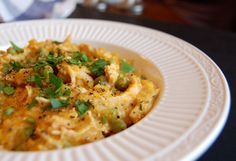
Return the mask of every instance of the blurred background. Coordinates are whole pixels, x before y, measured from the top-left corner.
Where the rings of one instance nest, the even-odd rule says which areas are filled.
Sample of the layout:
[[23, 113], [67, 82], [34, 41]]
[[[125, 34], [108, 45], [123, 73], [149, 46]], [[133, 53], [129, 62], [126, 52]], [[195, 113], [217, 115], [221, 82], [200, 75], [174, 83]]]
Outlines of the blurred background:
[[21, 0], [0, 0], [0, 21], [5, 22], [19, 20], [47, 18], [64, 18], [69, 16], [74, 18], [77, 17], [81, 18], [86, 17], [95, 18], [95, 20], [100, 13], [105, 14], [112, 14], [120, 16], [124, 18], [128, 16], [153, 20], [171, 23], [183, 24], [184, 25], [201, 27], [236, 32], [236, 0], [24, 0], [24, 4]]
[[[122, 16], [128, 15], [131, 16], [141, 17], [149, 19], [162, 21], [172, 23], [184, 24], [184, 25], [204, 27], [232, 31], [236, 32], [236, 11], [235, 9], [236, 5], [235, 0], [122, 0], [105, 0], [101, 1], [97, 0], [87, 0], [83, 1], [81, 0], [77, 0], [78, 4], [82, 6], [92, 7], [95, 8], [101, 12], [108, 12], [121, 15]], [[104, 5], [105, 1], [108, 5]]]

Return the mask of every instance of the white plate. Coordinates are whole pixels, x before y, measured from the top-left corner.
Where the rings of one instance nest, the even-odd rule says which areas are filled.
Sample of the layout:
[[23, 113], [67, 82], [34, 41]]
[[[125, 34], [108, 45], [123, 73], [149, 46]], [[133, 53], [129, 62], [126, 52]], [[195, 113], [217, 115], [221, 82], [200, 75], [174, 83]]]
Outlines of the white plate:
[[[145, 118], [135, 125], [118, 134], [99, 141], [81, 146], [66, 149], [41, 152], [12, 152], [0, 151], [0, 157], [2, 161], [28, 161], [35, 160], [39, 161], [48, 160], [64, 160], [68, 161], [77, 160], [105, 160], [109, 161], [114, 160], [181, 160], [192, 160], [198, 157], [210, 146], [220, 133], [228, 115], [230, 98], [229, 89], [225, 78], [219, 68], [203, 53], [193, 46], [177, 38], [159, 31], [137, 26], [114, 22], [93, 20], [40, 20], [3, 24], [0, 25], [0, 48], [6, 48], [10, 40], [23, 44], [32, 38], [39, 40], [43, 40], [49, 38], [59, 40], [63, 40], [67, 35], [71, 35], [74, 42], [89, 42], [96, 46], [102, 46], [114, 51], [125, 53], [129, 56], [136, 53], [152, 61], [162, 74], [164, 83], [164, 89], [162, 97], [157, 105]], [[138, 63], [138, 67], [148, 72], [146, 65], [142, 63]], [[155, 81], [155, 69], [150, 69], [149, 73]]]

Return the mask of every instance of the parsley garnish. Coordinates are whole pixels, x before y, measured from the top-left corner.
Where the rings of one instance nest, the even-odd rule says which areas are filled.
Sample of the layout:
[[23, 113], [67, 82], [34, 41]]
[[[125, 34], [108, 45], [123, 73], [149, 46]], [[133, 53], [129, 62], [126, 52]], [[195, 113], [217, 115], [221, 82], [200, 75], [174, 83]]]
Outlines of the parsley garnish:
[[62, 62], [63, 58], [62, 56], [54, 57], [54, 56], [51, 52], [48, 56], [47, 63], [51, 65], [53, 67], [54, 67]]
[[17, 52], [23, 52], [24, 50], [16, 45], [16, 44], [11, 41], [10, 42], [10, 43], [13, 49]]
[[69, 100], [61, 100], [53, 99], [54, 98], [50, 99], [50, 100], [52, 107], [52, 108], [56, 109], [57, 108], [65, 107], [69, 105]]
[[39, 93], [39, 96], [47, 98], [55, 98], [56, 96], [56, 95], [55, 91], [51, 88], [45, 88], [44, 90]]
[[62, 96], [70, 96], [71, 92], [72, 91], [68, 88], [67, 90], [67, 88], [63, 90], [61, 89], [64, 87], [61, 87], [57, 89], [56, 89], [52, 87], [47, 87], [49, 88], [46, 88], [42, 91], [40, 92], [39, 96], [47, 98], [54, 98]]
[[80, 116], [80, 117], [84, 117], [82, 116], [88, 111], [90, 104], [91, 103], [87, 102], [78, 100], [75, 102], [75, 105], [76, 109]]
[[34, 70], [37, 71], [47, 65], [49, 64], [45, 61], [41, 61], [37, 63], [34, 65]]
[[88, 58], [86, 54], [78, 52], [75, 52], [71, 59], [68, 60], [68, 61], [70, 64], [79, 65], [83, 64], [87, 62], [88, 62]]
[[51, 53], [50, 53], [47, 58], [47, 60], [43, 60], [39, 62], [34, 65], [34, 70], [37, 71], [42, 68], [46, 66], [47, 65], [49, 65], [54, 68], [59, 64], [62, 62], [63, 58], [62, 56], [54, 57], [55, 56]]
[[63, 85], [63, 81], [58, 77], [52, 73], [49, 73], [49, 82], [54, 85], [55, 85], [56, 89], [58, 89]]
[[6, 85], [3, 89], [3, 92], [7, 95], [12, 95], [15, 91], [14, 87], [13, 87], [9, 85], [7, 87]]
[[24, 67], [22, 66], [24, 65], [22, 65], [18, 62], [15, 62], [11, 63], [11, 65], [13, 69], [14, 70], [18, 71], [19, 70]]
[[42, 78], [38, 75], [33, 75], [35, 76], [31, 76], [27, 77], [27, 81], [30, 82], [34, 82], [40, 87], [42, 87]]
[[96, 61], [89, 66], [89, 68], [93, 76], [97, 77], [103, 75], [104, 75], [104, 68], [107, 64], [108, 66], [108, 62], [103, 59], [100, 59]]
[[133, 72], [135, 69], [135, 67], [125, 61], [122, 61], [121, 64], [121, 72], [124, 74]]

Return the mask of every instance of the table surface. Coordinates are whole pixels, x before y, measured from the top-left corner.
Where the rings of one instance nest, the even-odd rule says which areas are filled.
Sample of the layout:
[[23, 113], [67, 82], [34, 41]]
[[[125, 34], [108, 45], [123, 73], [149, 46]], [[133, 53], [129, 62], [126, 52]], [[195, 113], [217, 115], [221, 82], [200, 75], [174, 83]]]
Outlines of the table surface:
[[165, 23], [141, 18], [133, 16], [122, 16], [114, 14], [104, 13], [100, 13], [92, 9], [87, 9], [77, 6], [76, 10], [72, 14], [69, 18], [82, 18], [103, 19], [108, 20], [117, 21], [139, 25], [144, 26], [162, 31], [176, 36], [192, 44], [200, 49], [208, 55], [221, 69], [225, 75], [230, 87], [231, 93], [231, 109], [229, 117], [225, 127], [220, 135], [213, 145], [199, 158], [199, 160], [222, 161], [236, 161], [236, 108], [235, 106], [236, 88], [235, 84], [236, 80], [236, 69], [235, 65], [236, 57], [236, 34], [234, 33], [218, 31], [210, 29], [204, 29]]

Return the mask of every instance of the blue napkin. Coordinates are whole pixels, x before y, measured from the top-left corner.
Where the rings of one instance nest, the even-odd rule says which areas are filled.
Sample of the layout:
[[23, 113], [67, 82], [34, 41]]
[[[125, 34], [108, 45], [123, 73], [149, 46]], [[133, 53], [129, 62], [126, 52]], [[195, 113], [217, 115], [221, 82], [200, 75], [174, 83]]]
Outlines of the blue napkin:
[[72, 11], [74, 10], [76, 5], [75, 0], [0, 0], [0, 19], [5, 22], [9, 21], [22, 20], [34, 19], [51, 18], [60, 18], [69, 16]]

